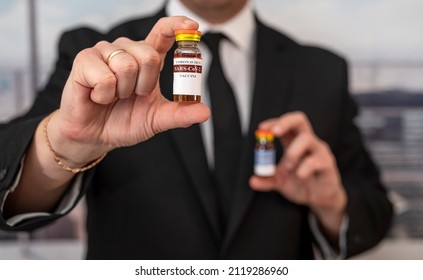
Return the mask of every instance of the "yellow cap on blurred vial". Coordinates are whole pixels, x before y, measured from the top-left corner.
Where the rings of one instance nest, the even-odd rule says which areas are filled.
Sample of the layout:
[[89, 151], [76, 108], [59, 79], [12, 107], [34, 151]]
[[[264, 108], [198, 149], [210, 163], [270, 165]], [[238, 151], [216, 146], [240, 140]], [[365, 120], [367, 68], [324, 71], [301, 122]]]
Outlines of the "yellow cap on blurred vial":
[[263, 129], [259, 129], [255, 131], [256, 140], [257, 139], [263, 139], [263, 138], [267, 141], [273, 141], [274, 139], [274, 133], [273, 135], [272, 131]]

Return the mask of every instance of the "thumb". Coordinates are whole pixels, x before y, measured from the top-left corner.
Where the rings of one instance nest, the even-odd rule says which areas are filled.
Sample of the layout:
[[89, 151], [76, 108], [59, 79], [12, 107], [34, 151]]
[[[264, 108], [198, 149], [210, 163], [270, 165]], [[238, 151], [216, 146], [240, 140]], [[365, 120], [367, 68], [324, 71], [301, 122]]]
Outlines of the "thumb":
[[154, 132], [160, 132], [176, 128], [183, 128], [188, 127], [196, 123], [200, 123], [205, 121], [209, 119], [210, 115], [210, 111], [209, 107], [202, 103], [195, 103], [173, 102], [166, 100], [157, 111], [156, 114], [153, 125]]
[[261, 177], [253, 175], [253, 176], [250, 177], [249, 183], [251, 188], [256, 191], [263, 192], [267, 192], [276, 190], [276, 181], [274, 176], [270, 177]]

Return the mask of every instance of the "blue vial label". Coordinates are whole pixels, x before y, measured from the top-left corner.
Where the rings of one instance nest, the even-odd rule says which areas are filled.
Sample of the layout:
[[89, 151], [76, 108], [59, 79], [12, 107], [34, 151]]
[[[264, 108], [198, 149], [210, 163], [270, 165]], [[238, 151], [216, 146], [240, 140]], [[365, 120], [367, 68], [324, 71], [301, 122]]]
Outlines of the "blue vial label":
[[255, 155], [254, 164], [257, 165], [274, 165], [276, 161], [276, 155], [275, 150], [261, 150], [257, 149], [259, 150], [255, 150]]

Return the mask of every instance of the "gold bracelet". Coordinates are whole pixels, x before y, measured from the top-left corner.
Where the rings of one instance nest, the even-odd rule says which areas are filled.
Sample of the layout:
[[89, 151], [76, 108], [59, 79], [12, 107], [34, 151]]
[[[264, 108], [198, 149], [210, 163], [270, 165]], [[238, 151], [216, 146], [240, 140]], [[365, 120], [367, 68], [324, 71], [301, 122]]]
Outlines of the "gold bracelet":
[[43, 130], [44, 138], [49, 150], [53, 155], [53, 157], [56, 163], [63, 169], [69, 172], [71, 172], [75, 174], [86, 171], [87, 170], [95, 166], [104, 159], [107, 154], [108, 153], [104, 153], [102, 156], [85, 166], [80, 168], [71, 168], [64, 164], [60, 156], [56, 153], [52, 147], [48, 137], [47, 128], [49, 122], [53, 116], [57, 111], [57, 110], [53, 112], [47, 117], [47, 118], [44, 123]]

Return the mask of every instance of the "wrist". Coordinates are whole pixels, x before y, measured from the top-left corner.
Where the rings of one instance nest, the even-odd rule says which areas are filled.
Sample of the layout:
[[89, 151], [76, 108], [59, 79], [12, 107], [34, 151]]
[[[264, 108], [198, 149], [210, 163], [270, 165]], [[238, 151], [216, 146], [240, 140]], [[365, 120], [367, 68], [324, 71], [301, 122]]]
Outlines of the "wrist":
[[57, 110], [45, 118], [41, 124], [44, 143], [47, 147], [51, 156], [57, 164], [64, 170], [74, 173], [82, 172], [95, 166], [104, 158], [108, 151], [106, 148], [97, 145], [75, 141], [74, 139], [64, 136], [66, 135], [63, 131], [64, 126], [60, 124], [56, 117]]
[[319, 225], [326, 236], [333, 240], [338, 240], [340, 230], [343, 219], [346, 213], [347, 199], [346, 193], [342, 187], [337, 195], [331, 199], [332, 203], [323, 206], [315, 207], [311, 207], [312, 211], [318, 220], [319, 221]]

